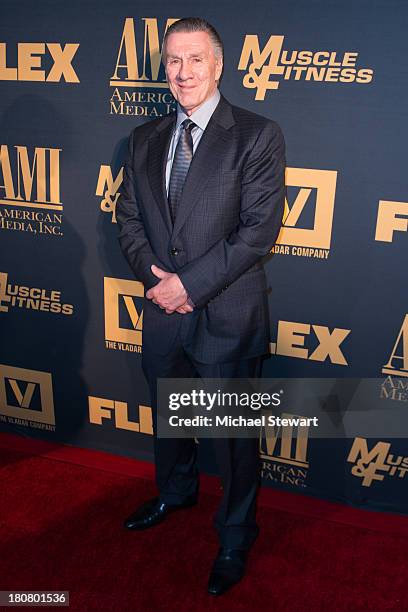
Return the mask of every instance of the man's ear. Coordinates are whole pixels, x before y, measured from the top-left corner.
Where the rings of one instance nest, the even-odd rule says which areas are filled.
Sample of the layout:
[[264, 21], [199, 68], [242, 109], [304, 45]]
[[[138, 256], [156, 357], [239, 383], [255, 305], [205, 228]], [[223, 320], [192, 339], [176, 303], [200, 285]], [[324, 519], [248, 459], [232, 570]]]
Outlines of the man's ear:
[[220, 58], [216, 60], [216, 81], [218, 82], [220, 79], [222, 73], [223, 67], [223, 60]]

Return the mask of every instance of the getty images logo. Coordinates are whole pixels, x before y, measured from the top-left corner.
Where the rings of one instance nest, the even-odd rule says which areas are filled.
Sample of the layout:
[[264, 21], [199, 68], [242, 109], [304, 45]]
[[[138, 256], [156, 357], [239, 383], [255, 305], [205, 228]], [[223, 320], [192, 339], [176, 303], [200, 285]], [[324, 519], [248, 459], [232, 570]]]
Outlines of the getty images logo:
[[256, 89], [255, 100], [264, 101], [267, 90], [277, 90], [280, 85], [280, 79], [299, 81], [300, 80], [331, 83], [371, 83], [373, 76], [373, 69], [359, 68], [358, 63], [359, 52], [348, 52], [299, 50], [287, 51], [283, 49], [284, 35], [271, 35], [262, 50], [261, 49], [258, 35], [250, 34], [245, 37], [237, 70], [246, 71], [242, 81], [245, 88]]

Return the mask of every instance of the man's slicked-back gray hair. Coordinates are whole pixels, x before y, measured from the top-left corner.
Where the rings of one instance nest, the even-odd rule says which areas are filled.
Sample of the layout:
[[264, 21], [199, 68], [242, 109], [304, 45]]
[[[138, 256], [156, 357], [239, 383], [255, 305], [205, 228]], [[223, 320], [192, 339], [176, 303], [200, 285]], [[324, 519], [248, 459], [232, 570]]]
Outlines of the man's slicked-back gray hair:
[[199, 31], [207, 32], [213, 44], [215, 54], [217, 58], [223, 59], [223, 43], [216, 29], [205, 19], [198, 17], [186, 17], [188, 18], [183, 18], [173, 23], [167, 30], [164, 38], [163, 47], [163, 55], [166, 56], [166, 40], [169, 35], [178, 32], [201, 32]]

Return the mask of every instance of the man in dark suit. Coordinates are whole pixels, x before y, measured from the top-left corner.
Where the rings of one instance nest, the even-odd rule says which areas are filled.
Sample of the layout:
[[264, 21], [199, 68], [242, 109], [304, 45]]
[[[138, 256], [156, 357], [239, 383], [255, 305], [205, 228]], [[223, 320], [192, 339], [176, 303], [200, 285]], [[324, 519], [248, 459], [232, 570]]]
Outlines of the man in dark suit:
[[[284, 207], [284, 180], [285, 158], [284, 141], [280, 128], [275, 122], [230, 104], [219, 92], [218, 83], [223, 69], [223, 45], [215, 29], [202, 18], [186, 18], [168, 28], [163, 45], [163, 59], [170, 90], [178, 103], [176, 112], [138, 127], [131, 132], [122, 188], [116, 210], [120, 246], [136, 278], [144, 283], [146, 294], [144, 310], [142, 368], [149, 384], [153, 413], [156, 409], [158, 378], [252, 378], [260, 376], [261, 357], [269, 351], [269, 322], [265, 275], [261, 260], [270, 250], [279, 233]], [[256, 519], [256, 497], [259, 480], [258, 440], [254, 439], [224, 439], [213, 440], [223, 486], [223, 496], [215, 521], [221, 545], [210, 573], [208, 591], [220, 595], [243, 577], [248, 552], [258, 534]], [[124, 522], [127, 529], [144, 529], [162, 522], [172, 512], [193, 506], [197, 502], [198, 484], [195, 443], [193, 439], [169, 439], [154, 437], [158, 497], [143, 504]]]

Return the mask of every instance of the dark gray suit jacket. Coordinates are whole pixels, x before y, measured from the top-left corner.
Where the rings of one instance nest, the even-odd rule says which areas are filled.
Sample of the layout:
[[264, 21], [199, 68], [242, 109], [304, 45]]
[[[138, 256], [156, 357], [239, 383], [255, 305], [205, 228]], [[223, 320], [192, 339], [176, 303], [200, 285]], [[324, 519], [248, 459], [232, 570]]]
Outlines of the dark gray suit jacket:
[[266, 279], [261, 260], [270, 250], [279, 233], [284, 207], [285, 144], [281, 130], [275, 122], [243, 109], [233, 106], [222, 96], [202, 136], [190, 166], [174, 226], [171, 221], [165, 186], [165, 171], [168, 150], [176, 117], [176, 112], [135, 128], [129, 137], [129, 153], [124, 168], [123, 183], [116, 207], [120, 246], [137, 280], [142, 281], [146, 291], [160, 280], [150, 272], [151, 263], [178, 274], [196, 307], [191, 314], [167, 314], [150, 300], [145, 300], [143, 319], [143, 351], [164, 354], [169, 351], [179, 330], [185, 350], [199, 362], [216, 364], [268, 353], [270, 339]]

